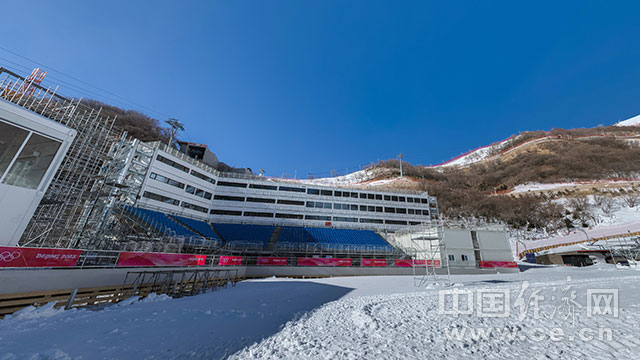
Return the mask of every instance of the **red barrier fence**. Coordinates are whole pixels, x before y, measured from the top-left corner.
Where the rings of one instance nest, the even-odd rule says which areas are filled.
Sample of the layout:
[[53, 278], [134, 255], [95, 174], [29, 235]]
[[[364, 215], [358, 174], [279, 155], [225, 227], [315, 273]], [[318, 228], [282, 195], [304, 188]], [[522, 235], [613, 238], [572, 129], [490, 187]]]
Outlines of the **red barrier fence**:
[[416, 266], [425, 266], [426, 264], [426, 260], [422, 260], [402, 259], [398, 259], [394, 261], [394, 266], [399, 267], [411, 267], [415, 265]]
[[387, 260], [385, 259], [362, 259], [361, 264], [361, 266], [366, 267], [386, 267], [387, 265]]
[[219, 260], [218, 265], [227, 266], [240, 266], [242, 263], [243, 257], [239, 256], [220, 256]]
[[335, 258], [298, 258], [297, 265], [300, 266], [320, 266], [333, 267], [352, 266], [353, 264], [353, 259]]
[[480, 264], [479, 264], [481, 268], [517, 268], [517, 264], [516, 262], [504, 261], [480, 261]]
[[29, 248], [7, 247], [0, 247], [0, 267], [75, 267], [82, 252], [81, 250], [53, 249], [43, 248]]
[[289, 260], [285, 257], [258, 257], [257, 260], [257, 265], [261, 265], [280, 266], [286, 266], [288, 261]]
[[128, 252], [122, 252], [118, 260], [117, 265], [118, 267], [129, 266], [194, 266], [205, 265], [206, 255], [180, 254], [156, 253]]
[[437, 267], [437, 268], [441, 267], [441, 261], [439, 260], [422, 260], [402, 259], [398, 259], [400, 260], [395, 260], [394, 265], [397, 267], [407, 267], [418, 266], [425, 267], [423, 266], [432, 267]]

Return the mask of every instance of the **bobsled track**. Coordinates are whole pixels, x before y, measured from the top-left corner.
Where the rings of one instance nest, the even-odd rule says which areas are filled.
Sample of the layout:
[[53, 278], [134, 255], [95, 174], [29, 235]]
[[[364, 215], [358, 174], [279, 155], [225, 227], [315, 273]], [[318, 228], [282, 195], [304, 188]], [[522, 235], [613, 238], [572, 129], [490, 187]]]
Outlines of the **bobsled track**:
[[[419, 358], [423, 359], [460, 358], [538, 358], [543, 359], [586, 358], [608, 359], [633, 358], [640, 349], [636, 326], [640, 317], [640, 273], [634, 270], [621, 270], [612, 265], [598, 265], [584, 268], [536, 267], [520, 273], [477, 275], [452, 275], [453, 287], [439, 286], [415, 289], [412, 276], [343, 277], [319, 279], [284, 279], [276, 278], [247, 280], [228, 288], [193, 296], [173, 299], [165, 295], [151, 295], [141, 300], [136, 297], [100, 309], [80, 308], [66, 311], [49, 306], [27, 308], [0, 320], [0, 358], [4, 360], [34, 359], [308, 359]], [[509, 293], [513, 307], [506, 317], [481, 317], [477, 312], [456, 316], [439, 312], [439, 291], [445, 289], [468, 291], [490, 290]], [[619, 291], [618, 316], [598, 315], [587, 317], [587, 290], [612, 288]], [[540, 319], [536, 319], [530, 307], [522, 319], [517, 304], [525, 283], [524, 299], [529, 299], [534, 292], [545, 298], [540, 303]], [[575, 322], [564, 313], [553, 315], [554, 309], [562, 305], [561, 294], [575, 292]], [[464, 330], [486, 329], [494, 331], [490, 335], [466, 334]], [[580, 329], [591, 329], [591, 339], [579, 339]], [[610, 337], [598, 337], [599, 328], [611, 330]], [[552, 340], [548, 334], [553, 328], [556, 337]]]

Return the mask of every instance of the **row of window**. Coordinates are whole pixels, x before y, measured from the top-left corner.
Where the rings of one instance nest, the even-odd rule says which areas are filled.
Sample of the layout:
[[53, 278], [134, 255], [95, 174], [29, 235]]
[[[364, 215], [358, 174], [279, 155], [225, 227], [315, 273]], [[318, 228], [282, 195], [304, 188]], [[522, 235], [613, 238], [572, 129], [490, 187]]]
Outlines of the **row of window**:
[[306, 201], [306, 208], [318, 208], [344, 210], [378, 212], [418, 215], [422, 215], [429, 216], [429, 210], [398, 208], [377, 206], [335, 203], [318, 202]]
[[245, 211], [226, 210], [218, 209], [212, 209], [209, 213], [216, 215], [240, 216], [251, 217], [278, 218], [321, 221], [325, 221], [361, 223], [382, 224], [405, 225], [409, 224], [412, 225], [416, 225], [421, 222], [394, 220], [373, 219], [361, 218], [360, 219], [353, 217], [341, 217], [321, 215], [304, 215], [300, 214], [274, 213], [267, 212]]
[[[414, 226], [420, 222], [410, 222], [399, 220], [391, 220], [373, 219], [349, 217], [344, 217], [320, 215], [307, 215], [297, 214], [277, 213], [250, 211], [244, 211], [213, 209], [208, 213], [218, 215], [226, 215], [237, 216], [275, 218], [300, 219], [322, 221], [326, 221], [362, 223], [405, 225], [409, 224]], [[182, 202], [162, 195], [145, 191], [143, 197], [169, 204], [205, 213], [207, 213], [207, 208], [186, 202]]]
[[321, 189], [301, 188], [286, 186], [281, 186], [257, 184], [252, 184], [224, 181], [219, 181], [217, 185], [222, 186], [244, 188], [250, 188], [268, 190], [274, 190], [304, 193], [315, 195], [329, 196], [378, 200], [428, 204], [428, 199], [424, 198], [379, 194], [344, 191], [337, 191]]
[[[399, 208], [363, 205], [337, 203], [319, 202], [307, 201], [305, 206], [308, 208], [317, 208], [343, 210], [360, 211], [379, 212], [404, 214], [429, 216], [429, 210]], [[273, 199], [248, 197], [246, 198], [238, 196], [219, 195], [215, 195], [214, 200], [234, 201], [245, 202], [268, 203], [273, 204], [277, 202]], [[301, 206], [305, 205], [305, 202], [301, 201], [287, 200], [278, 200], [277, 204], [296, 205]]]
[[[468, 262], [466, 261], [470, 261], [469, 260], [468, 256], [463, 254], [462, 256], [461, 254], [461, 261]], [[456, 255], [450, 254], [448, 256], [449, 261], [456, 261], [455, 256]]]
[[189, 168], [185, 166], [167, 158], [163, 157], [162, 155], [158, 155], [156, 159], [160, 162], [164, 163], [175, 168], [190, 174], [200, 179], [208, 182], [212, 184], [216, 184], [216, 181], [212, 178], [206, 175], [194, 170], [189, 170]]
[[190, 194], [204, 198], [208, 200], [212, 200], [212, 195], [211, 193], [201, 189], [195, 187], [188, 184], [185, 191]]
[[168, 204], [176, 206], [180, 206], [184, 208], [195, 210], [200, 212], [207, 213], [208, 209], [204, 207], [189, 203], [184, 201], [180, 202], [179, 200], [151, 192], [146, 191], [143, 193], [143, 197], [162, 202]]
[[150, 178], [163, 183], [167, 184], [183, 189], [185, 188], [185, 184], [172, 179], [166, 177], [162, 175], [155, 173], [151, 172]]
[[191, 185], [186, 185], [186, 190], [185, 188], [185, 184], [156, 173], [151, 172], [150, 178], [163, 183], [174, 186], [178, 188], [183, 189], [188, 193], [197, 196], [201, 197], [208, 200], [212, 200], [212, 193], [206, 191], [195, 187]]
[[[218, 181], [219, 186], [260, 189], [263, 190], [276, 190], [292, 192], [305, 193], [315, 195], [355, 198], [374, 200], [380, 200], [402, 202], [428, 204], [428, 199], [415, 197], [388, 195], [368, 193], [362, 193], [347, 191], [337, 191], [322, 189], [304, 188], [258, 184], [251, 184], [228, 181]], [[158, 154], [157, 160], [168, 165], [190, 174], [196, 177], [216, 185], [216, 183], [214, 179], [196, 171], [191, 170], [187, 167]]]

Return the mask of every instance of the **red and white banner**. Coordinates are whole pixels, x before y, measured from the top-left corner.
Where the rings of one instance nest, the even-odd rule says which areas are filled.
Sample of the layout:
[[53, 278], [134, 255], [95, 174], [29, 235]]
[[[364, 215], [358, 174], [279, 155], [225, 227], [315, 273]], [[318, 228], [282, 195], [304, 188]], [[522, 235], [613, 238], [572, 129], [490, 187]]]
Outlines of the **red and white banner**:
[[229, 266], [238, 266], [242, 264], [243, 257], [239, 256], [220, 256], [219, 260], [218, 265]]
[[508, 261], [480, 261], [480, 264], [479, 264], [481, 268], [517, 268], [517, 264], [516, 262]]
[[441, 267], [441, 261], [439, 260], [419, 260], [405, 259], [401, 259], [399, 260], [395, 260], [394, 265], [397, 267], [411, 267], [415, 265], [415, 266], [428, 267]]
[[306, 257], [304, 258], [298, 258], [297, 262], [298, 266], [318, 266], [335, 267], [352, 266], [353, 264], [353, 259], [333, 258], [310, 258]]
[[426, 260], [422, 260], [404, 259], [398, 259], [394, 261], [394, 265], [397, 267], [406, 267], [421, 266], [425, 266], [426, 264]]
[[118, 267], [131, 266], [194, 266], [205, 265], [206, 255], [184, 254], [154, 253], [132, 252], [122, 252], [118, 260], [117, 265]]
[[286, 266], [287, 264], [287, 258], [285, 257], [258, 257], [257, 260], [257, 265]]
[[82, 250], [77, 250], [38, 248], [0, 247], [0, 267], [75, 267]]
[[385, 259], [362, 259], [361, 264], [361, 266], [366, 267], [386, 267], [387, 265], [387, 260]]

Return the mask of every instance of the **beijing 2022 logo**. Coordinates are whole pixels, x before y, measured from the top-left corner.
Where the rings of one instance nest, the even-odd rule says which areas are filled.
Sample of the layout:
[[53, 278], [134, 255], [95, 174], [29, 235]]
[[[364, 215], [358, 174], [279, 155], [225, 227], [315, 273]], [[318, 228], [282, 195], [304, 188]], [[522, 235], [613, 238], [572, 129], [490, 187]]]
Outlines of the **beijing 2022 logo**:
[[21, 256], [21, 251], [17, 250], [13, 252], [5, 251], [1, 253], [0, 254], [0, 261], [5, 262], [11, 262], [17, 259]]

